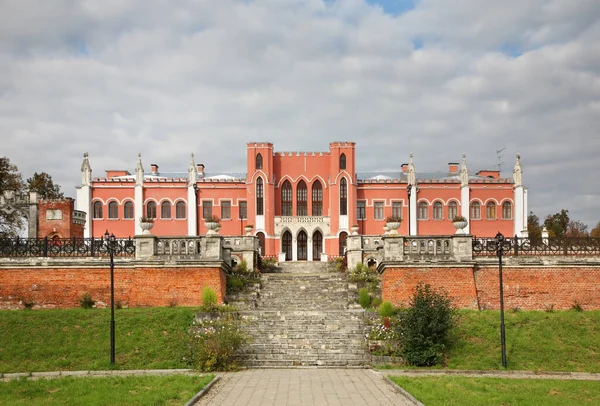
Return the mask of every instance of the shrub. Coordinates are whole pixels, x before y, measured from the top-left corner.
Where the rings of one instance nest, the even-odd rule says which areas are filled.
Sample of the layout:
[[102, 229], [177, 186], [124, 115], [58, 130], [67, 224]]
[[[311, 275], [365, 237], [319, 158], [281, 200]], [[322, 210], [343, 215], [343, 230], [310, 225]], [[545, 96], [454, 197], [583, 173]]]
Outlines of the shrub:
[[248, 272], [248, 268], [247, 261], [243, 260], [235, 267], [235, 272], [240, 273], [244, 273]]
[[217, 297], [216, 293], [212, 287], [206, 286], [205, 286], [202, 291], [202, 307], [207, 311], [213, 311], [216, 309], [217, 305]]
[[227, 277], [227, 285], [228, 291], [237, 291], [242, 290], [245, 285], [244, 280], [238, 277], [234, 276], [231, 276]]
[[584, 310], [580, 303], [576, 301], [575, 301], [571, 307], [571, 309], [577, 312], [583, 312]]
[[190, 357], [189, 356], [191, 366], [201, 371], [208, 372], [217, 370], [221, 371], [234, 370], [238, 368], [237, 360], [240, 347], [247, 341], [247, 337], [242, 332], [239, 319], [235, 317], [231, 312], [222, 317], [217, 319], [206, 319], [196, 320], [191, 330]]
[[87, 293], [84, 293], [80, 299], [80, 306], [85, 309], [91, 309], [95, 305], [95, 301], [92, 298], [91, 294], [86, 292]]
[[261, 270], [264, 272], [272, 272], [276, 270], [277, 266], [276, 267], [277, 261], [275, 258], [266, 258], [262, 260], [261, 266]]
[[376, 271], [367, 267], [364, 263], [358, 263], [355, 268], [350, 271], [349, 278], [350, 282], [366, 282], [377, 283], [378, 279]]
[[379, 297], [372, 297], [371, 302], [371, 307], [375, 308], [379, 308], [382, 302], [382, 299]]
[[362, 287], [359, 291], [359, 303], [364, 309], [368, 308], [371, 302], [371, 297], [368, 289]]
[[380, 317], [383, 318], [388, 318], [394, 315], [396, 311], [395, 307], [392, 303], [388, 301], [385, 301], [380, 304], [378, 309]]
[[443, 362], [443, 352], [449, 330], [454, 326], [456, 313], [446, 292], [436, 292], [427, 284], [418, 284], [408, 308], [400, 311], [398, 317], [399, 321], [398, 332], [402, 341], [402, 354], [408, 364], [420, 366], [430, 366]]

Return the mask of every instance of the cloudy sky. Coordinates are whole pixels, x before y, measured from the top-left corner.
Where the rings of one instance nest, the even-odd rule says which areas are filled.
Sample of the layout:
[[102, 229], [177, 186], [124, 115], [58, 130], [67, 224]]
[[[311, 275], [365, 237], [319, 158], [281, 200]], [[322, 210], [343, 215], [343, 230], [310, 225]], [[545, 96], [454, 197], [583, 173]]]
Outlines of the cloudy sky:
[[413, 152], [417, 172], [443, 171], [465, 152], [470, 171], [497, 167], [500, 149], [503, 175], [510, 176], [517, 152], [521, 154], [530, 207], [541, 219], [564, 208], [592, 228], [600, 219], [600, 1], [596, 0], [414, 0], [258, 0], [254, 1], [46, 0], [0, 0], [0, 156], [8, 156], [26, 178], [39, 171], [49, 172], [67, 195], [74, 197], [83, 153], [89, 152], [94, 176], [102, 176], [105, 169], [134, 169], [137, 153], [141, 151], [146, 170], [152, 162], [160, 165], [160, 171], [185, 171], [192, 151], [210, 172], [245, 171], [245, 143], [252, 141], [271, 141], [277, 151], [326, 151], [331, 140], [357, 141], [358, 171], [396, 170]]

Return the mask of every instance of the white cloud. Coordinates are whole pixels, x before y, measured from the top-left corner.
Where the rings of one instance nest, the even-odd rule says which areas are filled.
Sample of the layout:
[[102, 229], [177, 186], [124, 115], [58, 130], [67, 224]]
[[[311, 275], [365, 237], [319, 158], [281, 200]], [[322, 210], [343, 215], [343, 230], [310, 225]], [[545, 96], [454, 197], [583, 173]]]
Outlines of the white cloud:
[[[260, 140], [273, 141], [277, 150], [322, 151], [333, 140], [356, 140], [359, 170], [396, 169], [414, 152], [418, 171], [444, 170], [446, 162], [458, 160], [465, 151], [471, 170], [495, 166], [497, 149], [505, 148], [503, 170], [511, 171], [517, 151], [522, 156], [525, 182], [530, 190], [530, 207], [540, 218], [566, 207], [573, 217], [593, 226], [600, 219], [591, 201], [600, 194], [597, 130], [600, 126], [600, 4], [596, 1], [514, 1], [495, 3], [466, 0], [451, 2], [423, 1], [396, 17], [362, 1], [191, 1], [187, 2], [105, 1], [22, 2], [0, 0], [0, 63], [0, 127], [3, 150], [27, 178], [35, 171], [47, 171], [61, 184], [67, 195], [75, 195], [82, 153], [88, 151], [95, 176], [107, 169], [134, 169], [137, 153], [141, 151], [146, 166], [156, 161], [164, 171], [186, 170], [190, 151], [212, 171], [244, 171], [246, 142]], [[424, 45], [419, 49], [412, 49], [416, 40]]]

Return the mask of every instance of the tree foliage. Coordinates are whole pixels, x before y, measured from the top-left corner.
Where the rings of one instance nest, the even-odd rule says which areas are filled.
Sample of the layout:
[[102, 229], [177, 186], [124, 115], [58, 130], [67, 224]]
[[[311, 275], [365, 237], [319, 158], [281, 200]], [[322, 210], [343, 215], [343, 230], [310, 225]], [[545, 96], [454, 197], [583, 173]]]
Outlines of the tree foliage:
[[527, 226], [528, 234], [530, 241], [532, 245], [537, 245], [541, 244], [542, 240], [541, 235], [542, 229], [539, 223], [539, 218], [531, 211], [529, 212]]
[[571, 220], [568, 225], [566, 235], [568, 237], [587, 237], [589, 236], [589, 232], [587, 230], [587, 225], [586, 225], [580, 221], [575, 221]]
[[[23, 192], [25, 186], [23, 182], [22, 177], [18, 170], [17, 166], [11, 163], [9, 157], [2, 157], [0, 160], [0, 194], [2, 194], [8, 190], [13, 190], [15, 194], [19, 194]], [[16, 236], [22, 225], [22, 219], [21, 214], [17, 211], [10, 211], [0, 210], [0, 236]]]
[[600, 222], [598, 222], [596, 226], [591, 230], [590, 235], [591, 237], [600, 238]]
[[60, 185], [54, 184], [52, 177], [48, 174], [44, 172], [39, 173], [35, 172], [33, 176], [27, 179], [28, 188], [30, 192], [37, 192], [42, 198], [47, 199], [54, 199], [63, 198], [64, 194], [60, 190]]
[[568, 228], [570, 221], [569, 214], [568, 210], [563, 209], [558, 213], [553, 214], [547, 216], [544, 222], [544, 225], [548, 231], [550, 237], [556, 237], [561, 238], [567, 235]]

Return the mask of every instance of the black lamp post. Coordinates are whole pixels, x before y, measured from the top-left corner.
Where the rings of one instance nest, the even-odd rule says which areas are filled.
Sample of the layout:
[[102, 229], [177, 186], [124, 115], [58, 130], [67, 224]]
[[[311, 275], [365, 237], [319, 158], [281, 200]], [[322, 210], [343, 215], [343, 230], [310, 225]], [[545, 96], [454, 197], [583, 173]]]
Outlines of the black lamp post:
[[410, 213], [411, 207], [411, 203], [410, 199], [411, 197], [411, 193], [412, 185], [410, 184], [407, 185], [408, 203], [408, 234], [410, 237], [411, 233], [411, 211]]
[[502, 361], [502, 365], [505, 369], [507, 367], [506, 352], [505, 329], [504, 318], [504, 310], [503, 289], [502, 262], [502, 258], [504, 247], [506, 241], [503, 235], [499, 231], [495, 237], [496, 241], [496, 250], [499, 261], [499, 274], [500, 296], [500, 325], [501, 341]]
[[115, 325], [114, 312], [115, 308], [114, 293], [114, 254], [116, 238], [115, 238], [114, 234], [109, 234], [107, 229], [104, 235], [108, 250], [110, 259], [110, 278], [111, 300], [111, 309], [110, 332], [110, 344], [111, 348], [110, 357], [110, 363], [113, 364], [115, 363]]

